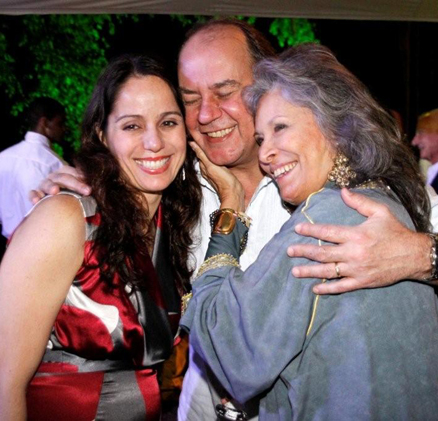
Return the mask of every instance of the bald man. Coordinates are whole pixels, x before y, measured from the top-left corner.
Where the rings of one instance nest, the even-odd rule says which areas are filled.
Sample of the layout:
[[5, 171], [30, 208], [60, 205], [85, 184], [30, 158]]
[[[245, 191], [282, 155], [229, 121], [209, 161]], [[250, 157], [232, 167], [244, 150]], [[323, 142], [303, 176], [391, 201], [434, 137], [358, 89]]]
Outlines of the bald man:
[[419, 116], [417, 124], [416, 134], [412, 141], [412, 145], [417, 147], [420, 152], [420, 158], [430, 161], [432, 165], [429, 168], [427, 174], [427, 184], [432, 186], [438, 194], [438, 109], [434, 109]]

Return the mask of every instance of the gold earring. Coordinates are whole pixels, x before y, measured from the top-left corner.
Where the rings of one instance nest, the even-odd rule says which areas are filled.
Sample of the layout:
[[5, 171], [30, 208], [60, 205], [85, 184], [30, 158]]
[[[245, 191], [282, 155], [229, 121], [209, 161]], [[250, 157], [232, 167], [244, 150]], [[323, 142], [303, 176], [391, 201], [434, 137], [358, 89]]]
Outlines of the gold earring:
[[348, 187], [350, 183], [356, 177], [356, 173], [350, 168], [348, 159], [345, 155], [340, 152], [338, 152], [335, 158], [333, 167], [328, 175], [328, 180], [335, 183], [339, 188]]

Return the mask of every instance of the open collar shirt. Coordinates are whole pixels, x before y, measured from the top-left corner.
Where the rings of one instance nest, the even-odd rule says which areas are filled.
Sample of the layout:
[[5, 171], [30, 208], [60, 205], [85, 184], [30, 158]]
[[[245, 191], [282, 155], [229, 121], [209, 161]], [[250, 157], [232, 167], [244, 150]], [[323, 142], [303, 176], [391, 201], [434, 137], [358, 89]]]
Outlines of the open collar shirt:
[[44, 136], [35, 132], [30, 131], [26, 133], [24, 140], [0, 153], [0, 222], [2, 226], [2, 235], [9, 238], [15, 229], [25, 216], [32, 206], [32, 204], [28, 198], [30, 190], [37, 188], [41, 181], [45, 179], [48, 174], [58, 169], [63, 165], [63, 161], [51, 150], [49, 140]]
[[[240, 259], [240, 266], [244, 270], [255, 261], [259, 253], [264, 246], [280, 229], [290, 216], [280, 197], [278, 189], [274, 181], [266, 175], [259, 184], [245, 212], [248, 216], [252, 218], [251, 228], [249, 231], [248, 242], [245, 250]], [[220, 208], [220, 201], [216, 192], [209, 182], [199, 174], [203, 197], [201, 211], [201, 218], [199, 224], [195, 229], [194, 236], [195, 247], [194, 254], [195, 261], [192, 262], [195, 268], [195, 276], [197, 270], [203, 262], [208, 245], [211, 233], [210, 218], [211, 213]]]

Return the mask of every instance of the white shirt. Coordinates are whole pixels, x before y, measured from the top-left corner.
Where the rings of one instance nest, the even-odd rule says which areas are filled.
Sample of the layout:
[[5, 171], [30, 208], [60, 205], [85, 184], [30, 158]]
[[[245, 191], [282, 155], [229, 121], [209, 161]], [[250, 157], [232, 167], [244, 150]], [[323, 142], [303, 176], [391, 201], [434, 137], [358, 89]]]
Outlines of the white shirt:
[[430, 165], [427, 171], [427, 183], [429, 186], [438, 174], [438, 161], [437, 163]]
[[[257, 188], [245, 212], [253, 220], [249, 231], [247, 247], [240, 258], [240, 266], [244, 270], [255, 261], [260, 251], [279, 230], [290, 217], [289, 213], [283, 205], [275, 182], [270, 178], [264, 177]], [[223, 396], [219, 396], [215, 388], [211, 385], [206, 376], [206, 365], [193, 352], [190, 347], [188, 369], [184, 377], [183, 387], [180, 397], [178, 412], [178, 420], [185, 421], [216, 420], [215, 407]], [[194, 240], [197, 247], [194, 251], [196, 262], [194, 263], [195, 273], [203, 262], [208, 247], [211, 231], [209, 215], [220, 207], [220, 200], [214, 189], [204, 178], [200, 177], [203, 196], [201, 211], [201, 219], [195, 230]]]
[[431, 214], [430, 221], [434, 232], [438, 233], [438, 196], [434, 189], [430, 186], [427, 186], [427, 193], [428, 193], [431, 204]]
[[62, 160], [51, 150], [49, 140], [44, 136], [30, 131], [26, 133], [24, 140], [0, 153], [0, 222], [2, 226], [2, 235], [9, 238], [15, 229], [31, 208], [32, 204], [29, 199], [30, 190], [37, 188], [41, 181], [45, 179], [48, 174], [60, 168], [63, 164]]

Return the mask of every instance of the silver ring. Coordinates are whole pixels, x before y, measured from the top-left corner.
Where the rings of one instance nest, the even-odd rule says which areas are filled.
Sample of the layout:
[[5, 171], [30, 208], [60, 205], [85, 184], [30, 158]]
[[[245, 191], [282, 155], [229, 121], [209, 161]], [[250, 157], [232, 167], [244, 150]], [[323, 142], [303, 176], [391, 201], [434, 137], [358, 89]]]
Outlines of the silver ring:
[[337, 277], [338, 278], [342, 277], [341, 276], [340, 274], [340, 270], [337, 263], [335, 263], [335, 269]]

